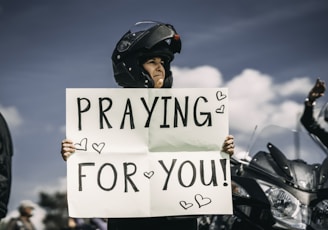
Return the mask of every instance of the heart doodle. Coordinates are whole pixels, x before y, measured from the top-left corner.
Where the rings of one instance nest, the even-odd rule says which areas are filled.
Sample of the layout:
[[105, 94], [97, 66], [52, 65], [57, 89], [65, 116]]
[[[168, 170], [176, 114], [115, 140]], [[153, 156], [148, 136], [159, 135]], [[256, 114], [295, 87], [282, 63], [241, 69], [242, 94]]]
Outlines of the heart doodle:
[[204, 197], [200, 194], [196, 194], [195, 197], [195, 199], [200, 209], [203, 205], [204, 206], [210, 204], [212, 202], [210, 198]]
[[81, 143], [75, 143], [74, 145], [76, 149], [76, 150], [80, 150], [85, 151], [87, 150], [87, 138], [83, 138], [80, 142]]
[[221, 105], [220, 107], [216, 109], [216, 113], [224, 113], [225, 105]]
[[220, 101], [226, 98], [228, 96], [224, 94], [220, 91], [217, 91], [216, 96], [218, 101]]
[[100, 154], [105, 145], [106, 144], [102, 142], [98, 144], [97, 143], [93, 143], [92, 146], [95, 151], [96, 151]]
[[179, 202], [180, 206], [181, 206], [186, 210], [189, 208], [193, 206], [193, 204], [192, 203], [188, 203], [185, 201], [181, 201]]
[[148, 178], [149, 179], [154, 175], [154, 171], [149, 171], [151, 172], [144, 172], [144, 176]]

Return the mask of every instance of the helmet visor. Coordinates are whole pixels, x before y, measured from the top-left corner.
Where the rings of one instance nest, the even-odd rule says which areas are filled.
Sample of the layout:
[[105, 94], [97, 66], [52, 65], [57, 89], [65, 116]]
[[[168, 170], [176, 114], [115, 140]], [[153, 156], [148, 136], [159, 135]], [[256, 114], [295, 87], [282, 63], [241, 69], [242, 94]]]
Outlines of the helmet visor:
[[151, 28], [160, 24], [160, 23], [153, 21], [141, 21], [143, 22], [138, 22], [132, 26], [126, 34], [117, 45], [117, 49], [119, 52], [123, 52], [127, 50], [138, 40], [143, 36], [144, 36], [144, 31], [150, 30]]
[[135, 50], [145, 49], [149, 50], [160, 43], [165, 42], [167, 46], [169, 46], [172, 53], [180, 52], [181, 48], [181, 43], [180, 36], [176, 32], [173, 26], [169, 24], [166, 24], [154, 21], [141, 21], [132, 26], [129, 31], [125, 34], [118, 44], [116, 49], [120, 52], [124, 52], [128, 50], [132, 51]]
[[130, 32], [132, 33], [136, 33], [141, 32], [148, 30], [157, 25], [160, 25], [161, 23], [154, 21], [141, 21], [136, 23], [130, 28]]

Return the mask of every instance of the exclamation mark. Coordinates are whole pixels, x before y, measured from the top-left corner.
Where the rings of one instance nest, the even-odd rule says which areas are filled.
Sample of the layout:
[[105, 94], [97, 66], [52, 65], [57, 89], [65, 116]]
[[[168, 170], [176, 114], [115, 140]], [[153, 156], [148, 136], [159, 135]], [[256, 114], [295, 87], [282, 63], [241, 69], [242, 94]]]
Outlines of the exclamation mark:
[[221, 166], [223, 171], [224, 179], [225, 183], [224, 181], [223, 186], [228, 186], [228, 183], [226, 181], [226, 166], [227, 160], [225, 159], [220, 159]]

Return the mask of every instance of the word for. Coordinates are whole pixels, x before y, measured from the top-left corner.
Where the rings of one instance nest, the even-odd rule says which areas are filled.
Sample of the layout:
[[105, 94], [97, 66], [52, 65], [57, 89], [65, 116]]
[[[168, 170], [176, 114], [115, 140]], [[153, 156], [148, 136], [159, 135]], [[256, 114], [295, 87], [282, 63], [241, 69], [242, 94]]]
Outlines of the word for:
[[[145, 118], [144, 128], [148, 128], [155, 113], [154, 114], [155, 109], [161, 107], [164, 112], [156, 113], [156, 117], [161, 115], [163, 118], [159, 128], [170, 128], [172, 124], [174, 128], [178, 127], [180, 123], [185, 127], [188, 125], [189, 120], [189, 110], [191, 110], [193, 123], [197, 126], [212, 126], [212, 114], [208, 111], [202, 111], [201, 106], [208, 102], [207, 98], [203, 96], [198, 96], [191, 106], [191, 103], [188, 96], [184, 97], [184, 99], [168, 96], [157, 97], [148, 105], [144, 97], [140, 98], [141, 103], [147, 115]], [[76, 101], [78, 113], [78, 130], [82, 130], [84, 122], [83, 118], [85, 114], [91, 111], [92, 107], [96, 106], [98, 113], [99, 125], [99, 129], [104, 129], [106, 126], [108, 129], [113, 128], [109, 118], [110, 113], [113, 106], [113, 100], [108, 97], [99, 97], [97, 105], [93, 105], [89, 98], [82, 98], [78, 97]], [[135, 120], [134, 116], [140, 116], [139, 114], [135, 114], [133, 108], [139, 108], [141, 104], [132, 104], [131, 99], [127, 98], [123, 105], [124, 108], [120, 125], [120, 129], [124, 129], [127, 125], [131, 129], [135, 129]], [[169, 121], [168, 117], [169, 109], [172, 109], [173, 113], [173, 121]], [[118, 105], [122, 106], [121, 100]], [[180, 103], [179, 99], [184, 101]], [[118, 116], [117, 112], [114, 116]]]

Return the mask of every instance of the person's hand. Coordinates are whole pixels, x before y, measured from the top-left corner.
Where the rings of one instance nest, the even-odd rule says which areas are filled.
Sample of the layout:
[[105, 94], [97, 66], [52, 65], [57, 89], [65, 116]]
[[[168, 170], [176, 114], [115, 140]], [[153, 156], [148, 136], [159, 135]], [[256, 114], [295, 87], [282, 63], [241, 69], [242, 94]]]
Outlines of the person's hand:
[[325, 89], [326, 89], [325, 82], [321, 80], [318, 78], [316, 81], [315, 85], [313, 87], [310, 91], [308, 97], [309, 101], [312, 102], [313, 102], [318, 98], [324, 95]]
[[163, 79], [158, 79], [160, 80], [155, 80], [154, 83], [154, 85], [155, 83], [154, 88], [162, 88], [164, 81]]
[[231, 157], [234, 153], [234, 137], [232, 135], [228, 135], [225, 140], [222, 147], [222, 151], [230, 155]]
[[72, 141], [68, 139], [64, 139], [61, 144], [61, 151], [62, 159], [63, 157], [64, 161], [67, 161], [68, 157], [75, 152], [75, 148], [76, 149]]

